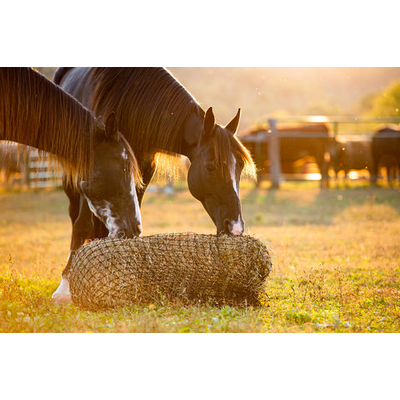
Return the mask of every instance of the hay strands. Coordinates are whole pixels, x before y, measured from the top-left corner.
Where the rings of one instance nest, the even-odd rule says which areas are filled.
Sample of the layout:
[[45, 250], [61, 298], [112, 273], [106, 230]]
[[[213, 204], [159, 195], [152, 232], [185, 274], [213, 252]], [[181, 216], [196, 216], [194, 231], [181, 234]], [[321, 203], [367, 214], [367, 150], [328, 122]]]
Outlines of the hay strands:
[[178, 299], [184, 302], [236, 306], [259, 305], [260, 296], [272, 267], [271, 258], [266, 245], [261, 241], [249, 235], [237, 236], [199, 234], [189, 232], [181, 233], [160, 234], [130, 239], [99, 239], [81, 247], [74, 258], [70, 278], [70, 287], [73, 303], [81, 307], [94, 310], [127, 306], [134, 304], [146, 304]]

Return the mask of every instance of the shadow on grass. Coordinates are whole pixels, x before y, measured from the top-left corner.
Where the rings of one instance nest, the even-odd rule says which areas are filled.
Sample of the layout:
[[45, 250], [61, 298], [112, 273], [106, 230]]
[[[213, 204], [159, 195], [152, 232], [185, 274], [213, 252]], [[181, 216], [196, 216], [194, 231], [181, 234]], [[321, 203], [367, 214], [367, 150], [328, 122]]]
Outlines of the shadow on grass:
[[399, 189], [379, 188], [350, 188], [332, 189], [302, 188], [275, 190], [259, 188], [255, 188], [242, 191], [241, 198], [243, 212], [247, 225], [260, 226], [291, 226], [314, 225], [333, 225], [338, 219], [353, 220], [389, 220], [400, 217], [400, 193]]

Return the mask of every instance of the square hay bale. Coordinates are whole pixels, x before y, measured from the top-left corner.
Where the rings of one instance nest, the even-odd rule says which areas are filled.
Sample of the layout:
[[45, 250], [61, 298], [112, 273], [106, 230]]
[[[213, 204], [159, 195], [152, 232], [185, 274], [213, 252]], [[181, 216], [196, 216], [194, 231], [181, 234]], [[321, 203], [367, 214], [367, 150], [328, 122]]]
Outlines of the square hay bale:
[[250, 235], [236, 236], [196, 234], [190, 233], [181, 233], [161, 234], [130, 239], [103, 239], [94, 241], [81, 247], [74, 257], [70, 277], [70, 287], [73, 303], [82, 307], [95, 310], [140, 304], [155, 303], [165, 300], [179, 299], [184, 302], [236, 306], [259, 305], [259, 298], [272, 267], [271, 257], [265, 244]]

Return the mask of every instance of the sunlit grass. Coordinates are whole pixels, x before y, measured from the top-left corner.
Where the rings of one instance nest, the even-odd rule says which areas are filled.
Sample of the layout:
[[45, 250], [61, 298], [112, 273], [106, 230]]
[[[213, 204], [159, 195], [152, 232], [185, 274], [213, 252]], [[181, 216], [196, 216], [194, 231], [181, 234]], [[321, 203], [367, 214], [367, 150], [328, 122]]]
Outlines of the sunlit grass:
[[[150, 304], [94, 313], [71, 306], [54, 306], [50, 296], [57, 287], [68, 254], [71, 229], [68, 213], [68, 201], [62, 192], [0, 194], [0, 332], [400, 332], [400, 244], [400, 195], [399, 190], [362, 188], [321, 190], [306, 183], [306, 189], [299, 184], [291, 184], [276, 192], [244, 184], [241, 191], [246, 231], [269, 243], [274, 266], [260, 307], [239, 309], [228, 307], [219, 308], [203, 305], [184, 306], [178, 302]], [[201, 205], [184, 189], [170, 195], [160, 192], [146, 194], [143, 209], [144, 233], [191, 231], [213, 233], [215, 228]]]

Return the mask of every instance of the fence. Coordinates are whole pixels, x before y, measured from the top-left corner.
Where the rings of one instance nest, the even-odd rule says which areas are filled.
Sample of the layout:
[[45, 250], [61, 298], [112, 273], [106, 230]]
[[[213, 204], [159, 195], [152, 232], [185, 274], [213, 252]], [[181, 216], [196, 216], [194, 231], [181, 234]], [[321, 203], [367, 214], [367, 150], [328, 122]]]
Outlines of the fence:
[[29, 188], [36, 189], [53, 188], [57, 188], [62, 186], [62, 169], [57, 166], [46, 153], [40, 155], [37, 149], [30, 148], [28, 159], [27, 161], [28, 165], [27, 171], [28, 177], [28, 184]]
[[238, 137], [242, 143], [250, 142], [255, 144], [255, 159], [261, 158], [261, 147], [262, 143], [268, 143], [268, 156], [270, 164], [270, 177], [272, 188], [279, 188], [282, 176], [280, 154], [280, 138], [286, 137], [295, 138], [325, 138], [327, 135], [319, 135], [315, 132], [294, 131], [288, 132], [278, 132], [277, 123], [310, 123], [308, 124], [322, 123], [331, 126], [329, 137], [336, 138], [339, 134], [341, 124], [354, 124], [364, 127], [370, 124], [375, 124], [375, 129], [369, 129], [365, 132], [341, 131], [339, 135], [353, 136], [359, 138], [371, 138], [376, 129], [376, 125], [383, 124], [400, 124], [400, 117], [378, 117], [374, 118], [366, 117], [345, 117], [315, 116], [301, 116], [299, 117], [265, 118], [263, 124], [268, 123], [268, 130], [260, 129], [256, 135], [249, 136], [249, 135]]

